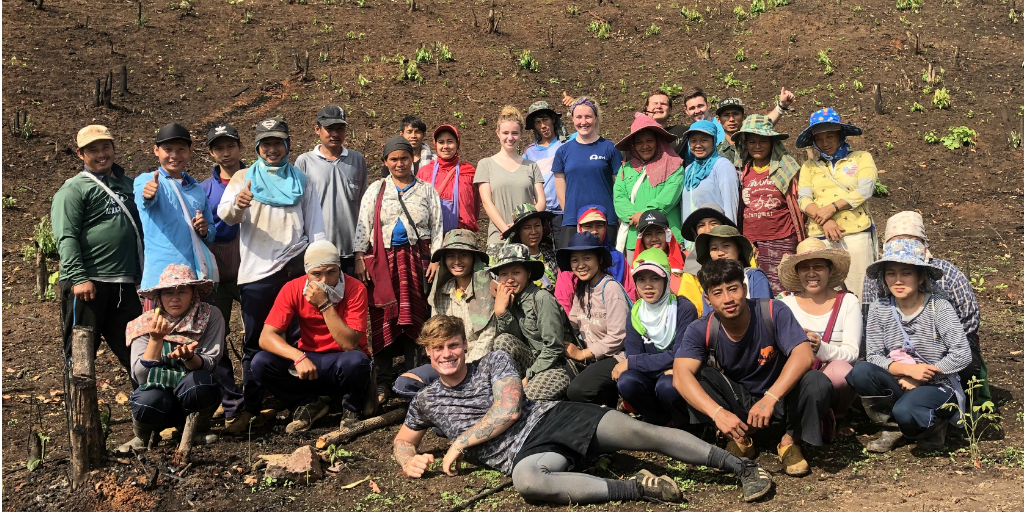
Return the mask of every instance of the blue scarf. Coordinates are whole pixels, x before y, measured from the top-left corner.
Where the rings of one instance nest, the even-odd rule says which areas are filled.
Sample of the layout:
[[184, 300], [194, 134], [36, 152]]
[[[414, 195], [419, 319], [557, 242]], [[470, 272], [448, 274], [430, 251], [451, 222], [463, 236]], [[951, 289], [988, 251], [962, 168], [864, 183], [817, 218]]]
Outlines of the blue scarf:
[[814, 148], [818, 150], [821, 160], [831, 163], [834, 166], [836, 162], [848, 156], [852, 151], [844, 136], [839, 147], [833, 155], [828, 155], [814, 144]]
[[[686, 191], [691, 191], [698, 187], [703, 180], [709, 176], [715, 164], [720, 157], [717, 151], [717, 145], [713, 145], [708, 155], [703, 158], [694, 158], [693, 162], [686, 167], [685, 174], [684, 187]], [[694, 122], [689, 129], [692, 130], [696, 129], [702, 131], [706, 130], [718, 134], [718, 130], [714, 123], [706, 120]], [[713, 135], [712, 137], [717, 140], [717, 135]], [[688, 139], [686, 143], [688, 149], [689, 147]]]
[[253, 195], [253, 199], [269, 206], [283, 207], [297, 205], [305, 189], [306, 175], [288, 161], [287, 153], [281, 163], [276, 166], [271, 166], [261, 157], [247, 169], [245, 179], [251, 181], [251, 191]]

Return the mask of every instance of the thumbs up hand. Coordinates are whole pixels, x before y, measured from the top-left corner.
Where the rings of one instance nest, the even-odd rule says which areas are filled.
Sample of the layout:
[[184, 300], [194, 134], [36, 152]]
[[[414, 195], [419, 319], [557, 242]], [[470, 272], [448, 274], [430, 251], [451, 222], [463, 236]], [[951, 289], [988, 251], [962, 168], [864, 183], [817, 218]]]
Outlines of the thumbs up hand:
[[197, 234], [201, 237], [206, 237], [208, 233], [208, 221], [205, 219], [200, 210], [196, 210], [196, 216], [192, 220], [192, 225]]
[[159, 187], [159, 183], [158, 179], [159, 175], [159, 170], [153, 171], [153, 179], [145, 184], [143, 191], [143, 195], [144, 199], [149, 200], [153, 199]]
[[236, 198], [236, 207], [244, 209], [250, 206], [253, 199], [253, 195], [251, 191], [251, 180], [246, 180], [246, 187], [240, 191]]

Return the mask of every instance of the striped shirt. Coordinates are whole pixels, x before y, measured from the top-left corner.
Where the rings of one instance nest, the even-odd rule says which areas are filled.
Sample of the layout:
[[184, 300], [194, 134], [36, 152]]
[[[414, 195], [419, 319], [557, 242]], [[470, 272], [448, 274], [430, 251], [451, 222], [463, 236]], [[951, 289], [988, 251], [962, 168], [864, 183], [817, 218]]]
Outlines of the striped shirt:
[[[971, 354], [966, 337], [951, 305], [947, 300], [929, 295], [918, 313], [897, 319], [888, 301], [873, 302], [869, 309], [866, 334], [866, 360], [886, 370], [893, 361], [889, 356], [892, 351], [903, 347], [904, 330], [915, 348], [914, 359], [919, 363], [931, 364], [937, 367], [946, 375], [952, 375], [966, 368], [971, 361]], [[939, 384], [948, 380], [943, 376], [937, 376], [932, 382]]]
[[[938, 297], [947, 299], [954, 308], [968, 338], [975, 336], [980, 328], [980, 311], [978, 301], [967, 277], [952, 262], [932, 257], [928, 262], [933, 266], [943, 271], [943, 277], [935, 283]], [[883, 298], [880, 284], [877, 280], [866, 279], [863, 286], [862, 301], [865, 319], [867, 317], [868, 307], [874, 302]]]

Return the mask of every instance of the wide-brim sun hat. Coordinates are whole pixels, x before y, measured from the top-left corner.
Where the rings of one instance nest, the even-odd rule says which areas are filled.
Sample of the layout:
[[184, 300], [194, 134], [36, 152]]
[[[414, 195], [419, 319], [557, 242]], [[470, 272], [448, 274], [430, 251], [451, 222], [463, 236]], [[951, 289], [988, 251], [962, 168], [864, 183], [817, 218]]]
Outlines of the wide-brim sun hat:
[[431, 262], [436, 263], [443, 261], [447, 250], [457, 250], [469, 252], [481, 261], [488, 262], [488, 256], [486, 252], [479, 250], [474, 232], [464, 229], [458, 228], [450, 231], [444, 236], [442, 246], [431, 256]]
[[694, 251], [696, 252], [697, 262], [704, 265], [711, 261], [709, 246], [712, 238], [730, 238], [738, 245], [740, 253], [739, 258], [740, 263], [745, 267], [749, 267], [753, 252], [753, 247], [750, 241], [744, 236], [739, 231], [736, 227], [724, 224], [719, 226], [714, 227], [710, 232], [702, 234], [696, 237]]
[[724, 225], [736, 227], [736, 223], [726, 216], [722, 207], [715, 203], [705, 203], [688, 215], [681, 225], [681, 234], [686, 241], [694, 242], [697, 236], [696, 231], [697, 224], [702, 220], [708, 218], [715, 218]]
[[538, 211], [534, 204], [525, 203], [516, 207], [513, 212], [513, 222], [511, 226], [501, 234], [505, 240], [509, 240], [527, 220], [534, 218], [540, 218], [541, 220], [550, 222], [553, 218], [554, 214], [548, 211]]
[[511, 243], [503, 245], [499, 248], [496, 263], [487, 269], [496, 279], [499, 272], [502, 268], [514, 264], [519, 264], [525, 267], [530, 273], [530, 281], [537, 281], [543, 277], [545, 269], [544, 263], [530, 258], [529, 250], [525, 245], [516, 243]]
[[192, 286], [195, 290], [195, 298], [200, 299], [212, 293], [214, 286], [214, 281], [206, 279], [198, 279], [195, 272], [186, 265], [180, 264], [170, 264], [161, 274], [157, 284], [150, 288], [138, 292], [139, 296], [154, 301], [158, 299], [160, 290], [171, 289], [183, 286]]
[[674, 143], [677, 137], [666, 130], [651, 117], [643, 113], [634, 113], [634, 120], [631, 126], [629, 134], [615, 144], [616, 148], [624, 152], [630, 152], [633, 147], [633, 139], [638, 132], [645, 130], [649, 130], [658, 138], [670, 144]]
[[878, 280], [882, 279], [887, 263], [900, 263], [924, 268], [927, 272], [929, 278], [933, 280], [940, 280], [944, 274], [942, 270], [931, 265], [928, 261], [928, 254], [927, 247], [922, 241], [911, 239], [894, 239], [884, 244], [883, 257], [868, 266], [866, 270], [867, 277]]
[[859, 136], [863, 133], [862, 129], [854, 125], [846, 123], [842, 123], [841, 118], [838, 112], [831, 108], [824, 108], [811, 114], [808, 125], [798, 136], [795, 144], [797, 148], [801, 148], [812, 147], [814, 143], [813, 134], [828, 131], [840, 131], [843, 137], [850, 136]]
[[532, 129], [533, 127], [533, 121], [536, 116], [545, 113], [551, 116], [553, 120], [561, 119], [562, 115], [550, 107], [546, 101], [537, 101], [530, 105], [528, 109], [528, 113], [525, 118], [525, 123], [526, 127]]
[[780, 282], [786, 290], [796, 292], [804, 291], [796, 269], [797, 265], [804, 261], [815, 259], [822, 259], [830, 261], [832, 265], [829, 278], [826, 284], [826, 289], [834, 289], [844, 282], [849, 272], [851, 261], [849, 251], [837, 248], [830, 248], [821, 240], [814, 237], [809, 237], [796, 246], [797, 253], [784, 255], [778, 267], [778, 276]]
[[746, 134], [753, 134], [771, 138], [775, 141], [779, 141], [789, 139], [789, 134], [777, 132], [773, 129], [773, 124], [766, 115], [758, 114], [751, 114], [745, 118], [740, 129], [733, 136], [733, 140], [737, 145], [741, 145], [745, 143]]
[[556, 251], [556, 259], [559, 269], [563, 271], [572, 271], [571, 262], [571, 253], [575, 251], [592, 251], [598, 254], [600, 261], [599, 266], [602, 270], [606, 269], [612, 265], [612, 258], [609, 250], [596, 236], [589, 232], [581, 232], [573, 235], [570, 239], [567, 246]]

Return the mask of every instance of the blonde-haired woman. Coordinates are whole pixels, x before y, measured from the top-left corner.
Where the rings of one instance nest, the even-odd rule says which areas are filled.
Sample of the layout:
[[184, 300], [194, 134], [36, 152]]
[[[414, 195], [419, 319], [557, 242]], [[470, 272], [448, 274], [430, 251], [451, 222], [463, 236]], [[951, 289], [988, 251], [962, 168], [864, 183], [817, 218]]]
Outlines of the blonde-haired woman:
[[474, 182], [479, 188], [480, 200], [489, 219], [488, 238], [488, 253], [494, 255], [498, 246], [502, 243], [502, 234], [513, 224], [513, 208], [525, 203], [535, 204], [537, 211], [544, 211], [546, 203], [543, 187], [543, 178], [539, 168], [535, 162], [523, 158], [518, 152], [519, 143], [525, 127], [525, 121], [521, 112], [513, 106], [504, 106], [496, 122], [496, 132], [501, 148], [495, 155], [482, 159], [477, 166]]

